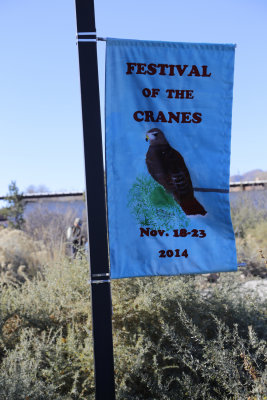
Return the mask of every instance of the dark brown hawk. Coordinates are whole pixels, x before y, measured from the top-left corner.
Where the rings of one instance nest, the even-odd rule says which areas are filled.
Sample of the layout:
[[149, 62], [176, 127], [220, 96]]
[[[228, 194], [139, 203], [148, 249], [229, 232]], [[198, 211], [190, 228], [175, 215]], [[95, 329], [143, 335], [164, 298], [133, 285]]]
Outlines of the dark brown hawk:
[[183, 158], [181, 154], [170, 146], [162, 131], [156, 128], [148, 131], [145, 139], [150, 141], [150, 145], [146, 155], [146, 165], [151, 176], [161, 185], [162, 185], [167, 192], [171, 193], [176, 201], [187, 215], [197, 215], [199, 214], [204, 216], [207, 212], [194, 196], [194, 192], [190, 175]]

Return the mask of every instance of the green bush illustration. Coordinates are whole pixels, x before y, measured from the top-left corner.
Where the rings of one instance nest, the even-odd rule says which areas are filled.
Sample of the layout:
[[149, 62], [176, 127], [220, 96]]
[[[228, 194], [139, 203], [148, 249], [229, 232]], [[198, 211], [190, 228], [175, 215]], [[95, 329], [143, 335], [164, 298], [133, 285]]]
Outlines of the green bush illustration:
[[143, 175], [139, 175], [129, 191], [128, 198], [128, 206], [138, 222], [141, 226], [148, 226], [154, 229], [161, 229], [170, 230], [177, 228], [188, 227], [189, 223], [188, 219], [180, 207], [175, 201], [171, 194], [167, 193], [164, 188], [150, 177]]

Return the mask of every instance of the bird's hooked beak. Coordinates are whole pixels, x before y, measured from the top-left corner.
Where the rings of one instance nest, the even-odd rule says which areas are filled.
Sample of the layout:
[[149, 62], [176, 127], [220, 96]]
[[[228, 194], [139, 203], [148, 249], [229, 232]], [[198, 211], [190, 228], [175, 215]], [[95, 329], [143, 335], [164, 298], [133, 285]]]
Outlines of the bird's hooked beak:
[[149, 141], [149, 137], [150, 136], [146, 135], [146, 142]]

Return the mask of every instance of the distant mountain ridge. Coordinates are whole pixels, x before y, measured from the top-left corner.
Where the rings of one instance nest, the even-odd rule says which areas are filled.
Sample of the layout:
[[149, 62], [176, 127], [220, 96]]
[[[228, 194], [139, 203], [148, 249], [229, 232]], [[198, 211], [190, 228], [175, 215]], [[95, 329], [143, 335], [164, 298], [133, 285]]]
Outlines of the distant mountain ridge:
[[245, 173], [242, 175], [234, 175], [230, 177], [230, 182], [237, 182], [250, 181], [263, 180], [267, 180], [267, 171], [264, 171], [260, 169], [256, 169]]

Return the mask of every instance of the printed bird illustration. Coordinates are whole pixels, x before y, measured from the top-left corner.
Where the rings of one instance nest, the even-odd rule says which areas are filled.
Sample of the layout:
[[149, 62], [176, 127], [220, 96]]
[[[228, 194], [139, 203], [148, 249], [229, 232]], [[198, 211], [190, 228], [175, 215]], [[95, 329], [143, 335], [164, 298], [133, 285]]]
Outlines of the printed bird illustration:
[[163, 133], [160, 129], [155, 128], [148, 131], [145, 139], [150, 142], [149, 148], [146, 155], [146, 165], [150, 174], [159, 184], [163, 186], [166, 191], [172, 194], [175, 200], [183, 210], [186, 215], [205, 215], [207, 212], [194, 196], [194, 192], [190, 175], [183, 158], [180, 153], [170, 146]]

